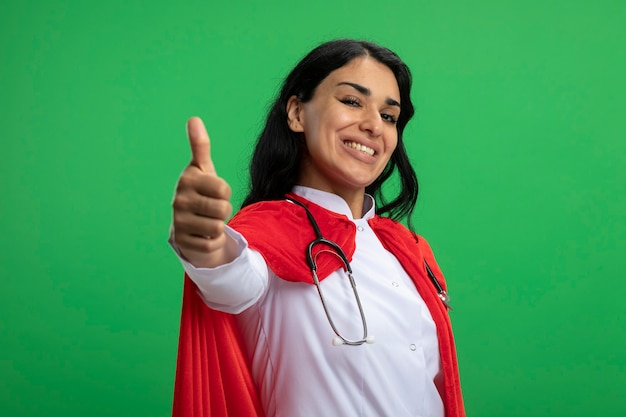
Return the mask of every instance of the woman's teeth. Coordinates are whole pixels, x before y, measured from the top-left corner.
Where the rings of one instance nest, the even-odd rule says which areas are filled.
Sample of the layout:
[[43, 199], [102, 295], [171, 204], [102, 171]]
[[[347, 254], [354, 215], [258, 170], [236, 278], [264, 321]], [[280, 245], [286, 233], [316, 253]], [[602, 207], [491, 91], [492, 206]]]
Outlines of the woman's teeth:
[[354, 142], [349, 141], [345, 141], [344, 144], [347, 146], [357, 150], [365, 153], [371, 156], [373, 156], [375, 152], [373, 149], [361, 144]]

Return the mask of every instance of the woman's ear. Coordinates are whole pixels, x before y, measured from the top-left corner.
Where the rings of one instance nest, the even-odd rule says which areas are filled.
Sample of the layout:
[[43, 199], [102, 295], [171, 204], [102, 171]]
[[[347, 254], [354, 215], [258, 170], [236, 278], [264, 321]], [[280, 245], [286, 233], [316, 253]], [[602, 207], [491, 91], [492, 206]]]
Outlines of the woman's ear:
[[303, 132], [304, 130], [302, 119], [302, 114], [303, 108], [302, 103], [295, 95], [290, 97], [287, 103], [286, 109], [288, 120], [288, 124], [291, 130], [295, 132]]

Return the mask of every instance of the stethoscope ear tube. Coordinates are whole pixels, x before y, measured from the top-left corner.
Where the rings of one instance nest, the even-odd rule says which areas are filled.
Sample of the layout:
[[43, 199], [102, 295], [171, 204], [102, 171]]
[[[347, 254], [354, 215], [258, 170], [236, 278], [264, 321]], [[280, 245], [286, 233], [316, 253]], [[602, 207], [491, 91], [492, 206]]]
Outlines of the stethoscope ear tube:
[[449, 295], [447, 293], [440, 284], [430, 267], [424, 258], [424, 262], [427, 273], [438, 293], [438, 296], [441, 300], [448, 310], [453, 311], [453, 309], [449, 303], [450, 299]]

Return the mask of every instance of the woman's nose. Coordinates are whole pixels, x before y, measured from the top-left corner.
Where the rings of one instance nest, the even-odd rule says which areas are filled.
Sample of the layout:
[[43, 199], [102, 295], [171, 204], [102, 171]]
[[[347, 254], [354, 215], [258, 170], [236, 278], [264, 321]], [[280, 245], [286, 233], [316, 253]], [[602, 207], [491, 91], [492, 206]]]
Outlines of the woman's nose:
[[367, 111], [363, 113], [363, 118], [360, 125], [361, 130], [366, 131], [370, 136], [377, 137], [381, 135], [382, 131], [382, 125], [383, 121], [379, 113], [374, 111]]

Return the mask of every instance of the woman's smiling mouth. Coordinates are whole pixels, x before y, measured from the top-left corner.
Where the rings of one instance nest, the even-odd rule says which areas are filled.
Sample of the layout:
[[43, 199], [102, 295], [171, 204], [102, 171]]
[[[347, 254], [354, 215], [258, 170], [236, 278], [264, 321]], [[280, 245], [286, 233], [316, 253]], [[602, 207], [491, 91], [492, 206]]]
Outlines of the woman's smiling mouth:
[[361, 144], [351, 141], [345, 141], [342, 143], [348, 147], [352, 148], [367, 154], [371, 156], [373, 156], [375, 153], [374, 149], [371, 148]]

